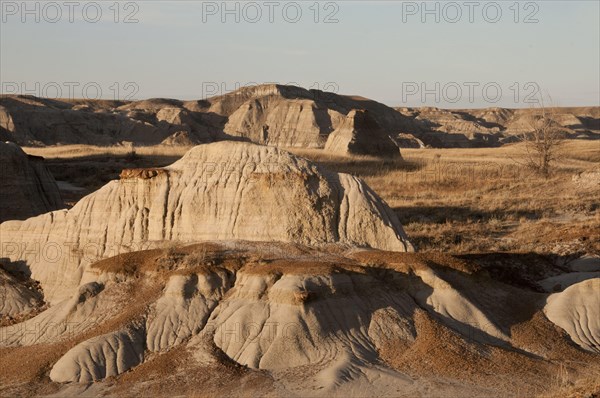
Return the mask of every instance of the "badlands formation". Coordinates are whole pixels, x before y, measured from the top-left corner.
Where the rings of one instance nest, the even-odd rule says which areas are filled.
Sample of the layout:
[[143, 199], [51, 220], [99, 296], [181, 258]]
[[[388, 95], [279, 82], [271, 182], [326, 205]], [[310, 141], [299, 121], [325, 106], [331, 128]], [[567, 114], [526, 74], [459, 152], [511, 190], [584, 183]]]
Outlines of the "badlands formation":
[[379, 125], [370, 115], [368, 111], [360, 111], [352, 110], [338, 128], [330, 134], [325, 146], [325, 150], [333, 153], [366, 155], [377, 156], [384, 156], [389, 158], [400, 157], [400, 152], [395, 142]]
[[[222, 142], [196, 146], [177, 162], [165, 168], [123, 170], [120, 180], [111, 182], [96, 192], [82, 199], [71, 209], [51, 212], [22, 221], [11, 221], [0, 224], [0, 230], [3, 252], [0, 257], [7, 257], [12, 261], [25, 261], [33, 279], [41, 282], [46, 301], [56, 303], [73, 294], [79, 284], [91, 256], [102, 258], [124, 251], [138, 250], [145, 245], [167, 241], [186, 242], [239, 239], [244, 240], [293, 242], [311, 245], [334, 243], [371, 247], [385, 250], [406, 251], [412, 250], [395, 213], [362, 181], [353, 176], [329, 172], [276, 148], [247, 143]], [[23, 250], [22, 245], [29, 247], [55, 246], [60, 252], [56, 261], [47, 260], [35, 250]]]
[[[177, 144], [181, 142], [203, 143], [224, 140], [241, 140], [284, 147], [323, 148], [330, 133], [337, 129], [346, 119], [347, 115], [354, 110], [368, 110], [389, 136], [414, 129], [412, 121], [393, 109], [375, 101], [289, 86], [273, 85], [264, 85], [240, 89], [232, 93], [197, 101], [184, 101], [165, 99], [155, 99], [131, 102], [121, 101], [88, 101], [82, 100], [64, 101], [43, 99], [26, 96], [6, 96], [0, 99], [0, 135], [6, 139], [24, 145], [86, 144], [99, 145], [112, 145], [124, 142], [132, 142], [138, 145]], [[399, 147], [391, 140], [385, 140], [386, 151], [396, 153]], [[371, 131], [360, 131], [368, 135]]]
[[[241, 140], [281, 147], [324, 148], [339, 152], [341, 144], [328, 144], [328, 141], [340, 141], [334, 136], [354, 136], [351, 154], [373, 155], [374, 147], [378, 156], [397, 156], [398, 147], [494, 147], [515, 141], [515, 135], [521, 133], [530, 126], [535, 109], [523, 110], [496, 108], [473, 110], [446, 110], [435, 108], [393, 108], [363, 97], [342, 95], [292, 86], [270, 84], [242, 88], [231, 93], [202, 100], [186, 101], [171, 99], [154, 99], [138, 101], [53, 100], [26, 96], [0, 96], [0, 141], [11, 141], [24, 146], [39, 146], [69, 144], [84, 144], [104, 146], [131, 142], [137, 145], [188, 145], [226, 140]], [[554, 112], [555, 119], [568, 137], [580, 139], [600, 139], [600, 107], [581, 108], [557, 108]], [[365, 113], [374, 121], [366, 124], [364, 128], [351, 128], [353, 115]], [[376, 141], [376, 146], [355, 144]]]
[[[23, 220], [11, 220], [0, 223], [0, 395], [5, 396], [197, 396], [295, 396], [306, 397], [357, 396], [593, 396], [600, 388], [600, 266], [596, 258], [558, 264], [549, 261], [516, 267], [507, 253], [470, 255], [416, 253], [393, 210], [361, 180], [350, 175], [332, 172], [278, 148], [243, 142], [220, 142], [196, 146], [178, 161], [168, 167], [123, 170], [121, 176], [66, 210], [57, 210]], [[333, 132], [330, 145], [347, 152], [364, 126], [385, 129], [386, 120], [371, 118], [372, 111], [350, 113]], [[219, 112], [234, 113], [240, 106], [223, 99]]]
[[[3, 395], [120, 396], [208, 395], [295, 396], [536, 396], [561, 391], [557, 396], [585, 396], [596, 389], [600, 352], [598, 278], [587, 279], [552, 292], [540, 288], [537, 281], [529, 281], [526, 273], [514, 275], [510, 283], [491, 278], [489, 265], [442, 254], [402, 253], [335, 245], [318, 249], [294, 243], [220, 241], [173, 248], [133, 252], [102, 260], [86, 268], [80, 285], [70, 296], [23, 322], [1, 327], [0, 384]], [[556, 376], [576, 378], [577, 384], [562, 384]], [[561, 272], [550, 267], [549, 273]]]
[[[518, 136], [531, 130], [536, 116], [540, 109], [513, 109], [499, 108], [448, 110], [431, 107], [421, 108], [397, 108], [398, 111], [421, 125], [421, 132], [414, 135], [429, 146], [442, 148], [495, 147], [514, 142], [518, 140]], [[585, 139], [600, 139], [600, 107], [565, 108], [548, 108], [553, 119], [568, 138]]]
[[64, 207], [58, 187], [52, 175], [45, 166], [43, 159], [35, 156], [28, 155], [16, 144], [9, 142], [0, 142], [0, 172], [2, 177], [0, 181], [0, 222], [12, 219], [24, 219]]

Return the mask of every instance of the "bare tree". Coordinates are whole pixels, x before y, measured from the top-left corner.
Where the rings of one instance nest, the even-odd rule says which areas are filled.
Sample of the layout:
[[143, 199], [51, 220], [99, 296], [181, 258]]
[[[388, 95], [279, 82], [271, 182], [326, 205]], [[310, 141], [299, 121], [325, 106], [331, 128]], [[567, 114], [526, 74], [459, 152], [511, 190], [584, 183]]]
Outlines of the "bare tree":
[[527, 128], [520, 134], [519, 138], [524, 144], [525, 151], [524, 160], [525, 165], [537, 173], [546, 178], [550, 177], [553, 164], [560, 158], [561, 147], [565, 137], [565, 130], [556, 120], [554, 108], [545, 107], [543, 97], [540, 101], [540, 107], [530, 117]]

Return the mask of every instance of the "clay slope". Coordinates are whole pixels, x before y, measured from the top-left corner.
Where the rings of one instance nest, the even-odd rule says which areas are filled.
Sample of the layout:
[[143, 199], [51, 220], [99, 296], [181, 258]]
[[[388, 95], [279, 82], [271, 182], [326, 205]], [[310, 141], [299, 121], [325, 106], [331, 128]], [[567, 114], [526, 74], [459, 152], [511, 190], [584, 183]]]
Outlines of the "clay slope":
[[26, 316], [41, 307], [43, 302], [42, 295], [33, 281], [21, 275], [14, 275], [6, 271], [0, 262], [0, 324], [15, 319]]
[[[570, 342], [572, 319], [566, 326], [543, 313], [545, 302], [557, 301], [551, 295], [525, 287], [527, 275], [513, 274], [513, 285], [493, 280], [482, 266], [447, 255], [383, 252], [330, 245], [323, 250], [296, 244], [220, 241], [185, 247], [129, 253], [100, 261], [86, 270], [81, 286], [70, 298], [24, 323], [0, 329], [0, 391], [21, 395], [42, 395], [51, 379], [57, 395], [73, 395], [85, 389], [87, 395], [188, 395], [199, 390], [210, 396], [233, 392], [241, 382], [247, 395], [291, 396], [398, 396], [399, 390], [410, 396], [443, 396], [450, 391], [455, 396], [529, 396], [562, 392], [574, 385], [589, 393], [594, 392], [600, 357], [586, 345], [592, 340]], [[574, 299], [570, 288], [559, 294], [561, 307], [586, 303], [588, 310], [581, 336], [597, 336], [598, 325], [591, 316], [596, 302], [585, 299], [591, 285], [585, 283]], [[34, 350], [38, 353], [28, 361], [6, 366]], [[555, 383], [559, 373], [563, 384]]]
[[414, 135], [430, 146], [435, 147], [462, 147], [485, 146], [498, 146], [501, 136], [500, 131], [500, 127], [484, 120], [471, 117], [467, 112], [453, 111], [429, 107], [415, 109], [407, 108], [399, 108], [398, 110], [405, 115], [414, 117], [416, 121], [420, 122], [423, 127], [421, 132]]
[[396, 143], [379, 125], [371, 116], [368, 111], [360, 110], [352, 110], [342, 123], [335, 131], [330, 134], [325, 147], [326, 151], [343, 154], [379, 156], [392, 158], [396, 158], [400, 157], [400, 151]]
[[[328, 172], [305, 160], [278, 149], [246, 143], [220, 142], [195, 147], [173, 165], [160, 169], [123, 171], [120, 180], [111, 182], [96, 192], [84, 198], [71, 209], [53, 212], [21, 222], [0, 223], [1, 256], [25, 261], [35, 279], [42, 283], [47, 300], [53, 303], [70, 295], [79, 282], [83, 268], [92, 259], [106, 257], [123, 251], [138, 250], [143, 245], [159, 244], [164, 241], [192, 242], [217, 239], [244, 239], [258, 241], [280, 241], [319, 245], [333, 242], [400, 251], [412, 250], [395, 213], [363, 182], [353, 176]], [[40, 255], [40, 250], [56, 246], [49, 256]]]
[[0, 142], [0, 222], [11, 219], [19, 220], [24, 219], [64, 207], [59, 190], [52, 175], [45, 166], [43, 158], [28, 155], [24, 152], [16, 144], [7, 142]]
[[545, 306], [544, 311], [549, 319], [566, 331], [574, 342], [585, 349], [593, 352], [600, 353], [600, 272], [582, 281], [571, 285], [562, 292], [551, 295], [548, 299], [547, 305]]

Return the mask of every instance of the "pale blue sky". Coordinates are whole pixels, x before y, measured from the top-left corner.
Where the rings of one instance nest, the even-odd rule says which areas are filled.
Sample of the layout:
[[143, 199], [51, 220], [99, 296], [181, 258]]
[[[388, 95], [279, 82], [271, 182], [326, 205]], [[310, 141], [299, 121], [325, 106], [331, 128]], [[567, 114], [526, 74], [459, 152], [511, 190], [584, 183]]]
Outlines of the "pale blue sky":
[[[600, 1], [544, 1], [519, 3], [519, 22], [515, 23], [514, 1], [498, 1], [503, 14], [498, 23], [486, 22], [482, 11], [485, 1], [474, 11], [472, 24], [468, 19], [468, 8], [461, 6], [462, 16], [455, 24], [445, 21], [442, 12], [443, 2], [439, 2], [441, 22], [436, 23], [432, 14], [423, 24], [420, 12], [408, 15], [411, 5], [399, 1], [375, 2], [337, 1], [336, 23], [322, 23], [325, 15], [336, 10], [333, 5], [324, 10], [327, 2], [320, 2], [319, 24], [314, 22], [314, 1], [298, 2], [303, 13], [298, 24], [283, 19], [283, 2], [275, 9], [273, 24], [268, 21], [268, 9], [264, 2], [256, 2], [263, 12], [260, 22], [234, 21], [232, 16], [223, 24], [218, 8], [215, 15], [207, 15], [211, 5], [197, 1], [135, 1], [138, 23], [122, 23], [124, 15], [136, 10], [122, 2], [117, 24], [114, 20], [113, 1], [100, 2], [103, 15], [98, 23], [85, 22], [81, 9], [74, 9], [75, 23], [69, 23], [66, 8], [62, 8], [63, 16], [55, 24], [43, 20], [54, 16], [53, 10], [40, 11], [40, 23], [28, 14], [22, 23], [22, 9], [16, 10], [2, 0], [0, 78], [4, 92], [13, 90], [16, 84], [39, 93], [53, 94], [51, 81], [62, 87], [66, 96], [69, 82], [79, 83], [73, 95], [80, 98], [83, 85], [95, 81], [105, 99], [114, 96], [116, 81], [122, 98], [132, 91], [126, 82], [134, 82], [139, 89], [133, 98], [164, 97], [192, 99], [255, 82], [297, 83], [305, 87], [324, 88], [344, 94], [359, 94], [395, 106], [481, 107], [494, 106], [519, 107], [530, 106], [522, 100], [535, 89], [527, 82], [536, 82], [559, 105], [600, 105]], [[433, 93], [421, 98], [422, 85], [435, 92], [435, 82], [440, 83], [438, 100]], [[473, 103], [469, 101], [468, 82], [480, 85], [473, 88]], [[523, 18], [533, 12], [537, 23], [523, 23]], [[446, 18], [454, 18], [454, 9], [446, 8]], [[481, 94], [486, 83], [489, 91], [487, 99]], [[493, 8], [488, 8], [487, 17], [494, 18]], [[289, 16], [294, 17], [293, 8], [288, 8]], [[211, 3], [220, 9], [221, 1]], [[501, 96], [496, 96], [497, 87], [502, 90]], [[454, 89], [461, 86], [462, 95]], [[422, 2], [411, 3], [420, 7]]]

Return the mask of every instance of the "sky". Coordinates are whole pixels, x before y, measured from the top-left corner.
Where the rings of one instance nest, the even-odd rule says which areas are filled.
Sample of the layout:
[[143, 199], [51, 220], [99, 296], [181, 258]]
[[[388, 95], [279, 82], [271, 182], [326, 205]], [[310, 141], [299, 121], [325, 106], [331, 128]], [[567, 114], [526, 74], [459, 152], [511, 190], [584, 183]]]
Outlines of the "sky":
[[0, 0], [0, 87], [3, 94], [18, 93], [50, 97], [138, 99], [157, 97], [199, 99], [228, 92], [242, 86], [263, 83], [292, 84], [350, 95], [360, 95], [394, 106], [434, 106], [443, 108], [530, 107], [541, 97], [557, 106], [600, 106], [600, 1], [498, 1], [494, 2], [320, 1], [228, 1], [101, 1], [91, 2], [37, 1], [29, 2]]

